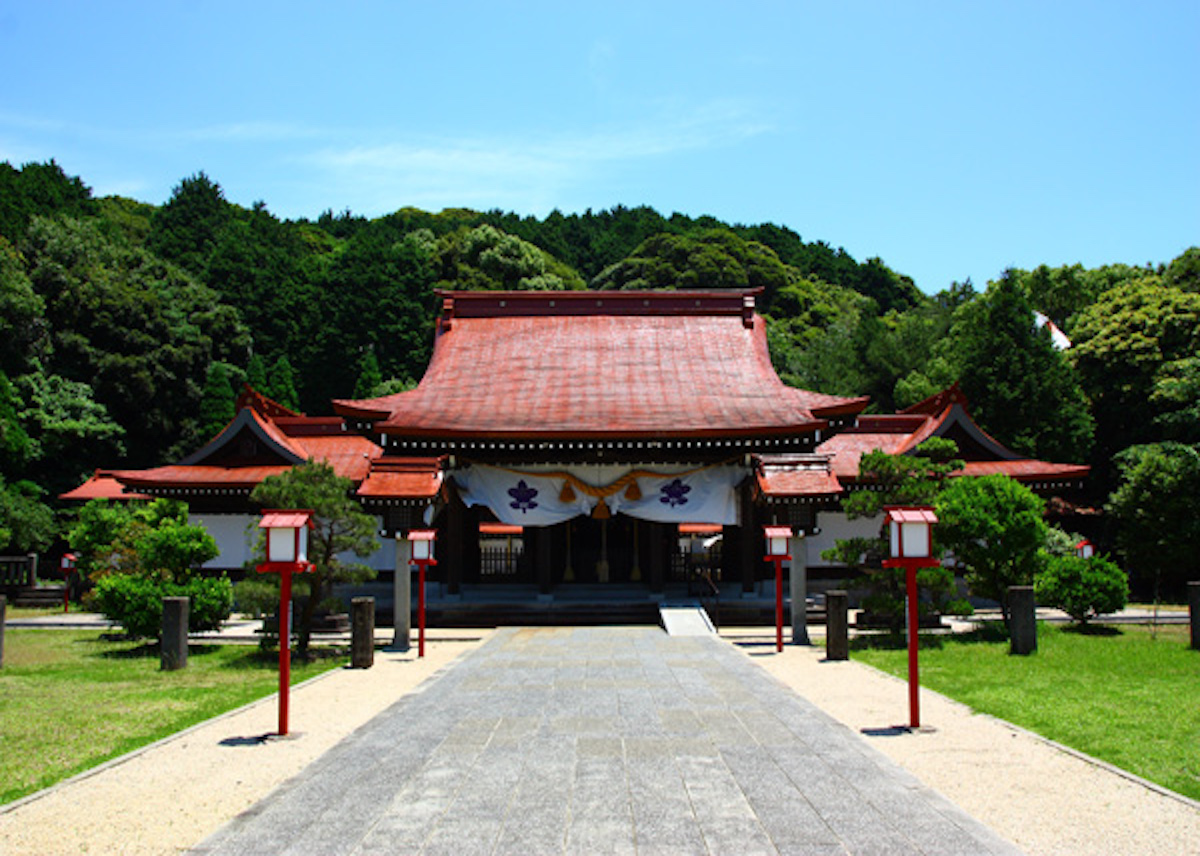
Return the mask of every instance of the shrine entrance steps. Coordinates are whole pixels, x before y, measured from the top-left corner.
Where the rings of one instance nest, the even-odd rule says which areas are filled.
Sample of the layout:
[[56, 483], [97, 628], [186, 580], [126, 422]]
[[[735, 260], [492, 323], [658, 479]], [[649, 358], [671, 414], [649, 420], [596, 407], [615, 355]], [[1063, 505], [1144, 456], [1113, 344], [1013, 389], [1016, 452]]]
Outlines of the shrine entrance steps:
[[697, 636], [714, 635], [716, 631], [708, 613], [700, 603], [695, 601], [684, 601], [661, 604], [659, 609], [661, 624], [669, 636]]

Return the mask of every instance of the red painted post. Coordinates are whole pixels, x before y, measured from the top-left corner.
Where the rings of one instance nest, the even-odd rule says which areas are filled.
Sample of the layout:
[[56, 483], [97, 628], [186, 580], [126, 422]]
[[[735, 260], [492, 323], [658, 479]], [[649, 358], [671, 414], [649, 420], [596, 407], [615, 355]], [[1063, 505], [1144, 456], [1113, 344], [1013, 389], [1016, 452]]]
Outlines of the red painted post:
[[289, 693], [290, 683], [290, 607], [292, 582], [290, 568], [283, 568], [281, 572], [281, 587], [280, 610], [278, 622], [279, 640], [279, 691], [278, 734], [285, 737], [288, 733]]
[[418, 608], [418, 657], [423, 659], [425, 652], [425, 634], [426, 618], [425, 595], [426, 572], [428, 561], [418, 561], [419, 573]]
[[777, 653], [783, 651], [783, 602], [782, 579], [782, 560], [786, 557], [774, 556], [776, 591], [776, 647]]
[[914, 729], [919, 728], [919, 675], [918, 670], [919, 608], [916, 575], [918, 565], [911, 561], [906, 568], [906, 583], [908, 607], [908, 675], [909, 687], [910, 727]]

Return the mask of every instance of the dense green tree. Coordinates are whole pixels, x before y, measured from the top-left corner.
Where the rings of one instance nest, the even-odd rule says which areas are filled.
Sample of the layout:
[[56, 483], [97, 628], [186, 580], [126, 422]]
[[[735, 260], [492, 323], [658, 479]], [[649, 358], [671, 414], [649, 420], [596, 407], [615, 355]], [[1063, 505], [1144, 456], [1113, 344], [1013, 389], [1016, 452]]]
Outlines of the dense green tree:
[[991, 285], [982, 297], [958, 310], [952, 331], [962, 390], [972, 404], [972, 413], [982, 427], [1002, 443], [1026, 455], [1064, 462], [1086, 460], [1091, 448], [1094, 425], [1087, 401], [1067, 357], [1053, 346], [1048, 329], [1036, 325], [1032, 308], [1016, 277], [1010, 272]]
[[1117, 523], [1117, 543], [1142, 595], [1154, 594], [1156, 601], [1160, 595], [1181, 597], [1187, 581], [1200, 579], [1200, 472], [1200, 447], [1172, 442], [1133, 446], [1115, 456], [1120, 480], [1105, 506]]
[[249, 334], [233, 309], [220, 303], [214, 292], [154, 256], [107, 235], [93, 221], [34, 219], [26, 246], [30, 280], [45, 304], [53, 352], [45, 372], [92, 386], [95, 398], [126, 431], [132, 464], [151, 464], [196, 444], [198, 438], [196, 418], [203, 380], [212, 359], [243, 365], [249, 349]]
[[18, 373], [26, 369], [30, 359], [44, 351], [46, 342], [45, 303], [35, 291], [24, 269], [23, 258], [4, 237], [0, 235], [0, 371]]
[[233, 206], [225, 198], [223, 190], [202, 171], [183, 180], [174, 189], [168, 202], [157, 211], [152, 221], [147, 247], [157, 255], [182, 267], [196, 275], [203, 272], [223, 230], [234, 216]]
[[1095, 302], [1105, 291], [1148, 275], [1151, 271], [1126, 265], [1111, 265], [1087, 270], [1078, 264], [1053, 268], [1043, 265], [1028, 272], [1013, 269], [1009, 274], [1021, 283], [1033, 308], [1047, 317], [1066, 333], [1070, 332], [1077, 314]]
[[329, 399], [348, 397], [354, 389], [359, 358], [363, 348], [372, 348], [383, 376], [421, 376], [431, 353], [436, 313], [439, 307], [432, 289], [435, 278], [434, 254], [436, 243], [425, 229], [399, 236], [387, 222], [363, 230], [351, 241], [323, 275], [318, 286], [322, 297], [323, 323], [313, 334], [313, 347], [305, 353], [307, 362], [298, 365], [305, 380], [304, 399], [312, 407], [327, 407]]
[[309, 536], [308, 556], [314, 567], [313, 572], [295, 576], [296, 594], [308, 596], [296, 622], [298, 657], [307, 658], [314, 619], [318, 609], [330, 606], [334, 584], [360, 582], [373, 578], [376, 572], [364, 565], [347, 561], [349, 554], [366, 558], [379, 547], [374, 535], [376, 527], [375, 519], [364, 513], [351, 494], [353, 483], [336, 475], [329, 463], [310, 461], [279, 475], [266, 478], [252, 492], [250, 500], [264, 508], [299, 508], [312, 510], [314, 527]]
[[[1188, 360], [1200, 353], [1200, 294], [1165, 285], [1156, 277], [1145, 277], [1108, 290], [1098, 301], [1080, 313], [1073, 327], [1073, 347], [1070, 353], [1085, 390], [1092, 401], [1097, 424], [1097, 465], [1104, 471], [1108, 460], [1121, 449], [1162, 439], [1162, 428], [1155, 420], [1159, 415], [1187, 408], [1187, 402], [1175, 400], [1172, 385], [1187, 378]], [[1159, 398], [1153, 397], [1160, 382]]]
[[166, 596], [189, 596], [189, 627], [194, 631], [216, 630], [232, 610], [232, 585], [224, 575], [218, 578], [199, 576], [199, 567], [219, 554], [215, 539], [200, 526], [189, 524], [187, 504], [166, 500], [112, 504], [104, 500], [93, 500], [80, 509], [67, 537], [79, 557], [77, 569], [96, 584], [89, 597], [92, 606], [110, 620], [122, 625], [128, 634], [138, 637], [159, 637], [162, 624], [162, 599]]
[[89, 216], [98, 210], [89, 189], [80, 178], [67, 176], [52, 158], [48, 163], [27, 163], [17, 170], [8, 161], [0, 162], [0, 237], [18, 245], [34, 216], [48, 216], [62, 214], [77, 216]]
[[1042, 570], [1037, 573], [1035, 580], [1036, 599], [1039, 604], [1064, 610], [1077, 624], [1086, 625], [1092, 618], [1117, 612], [1125, 607], [1128, 599], [1128, 580], [1126, 574], [1116, 565], [1104, 557], [1094, 556], [1086, 558], [1072, 554], [1048, 557]]
[[675, 290], [721, 288], [763, 288], [760, 308], [769, 311], [777, 293], [795, 278], [775, 253], [765, 245], [743, 239], [727, 229], [711, 229], [688, 234], [659, 234], [641, 243], [630, 256], [602, 271], [590, 284], [590, 288], [632, 290], [646, 289]]
[[0, 475], [24, 472], [25, 465], [36, 456], [36, 447], [21, 423], [20, 414], [22, 407], [21, 399], [5, 374], [0, 370]]
[[438, 240], [437, 261], [441, 287], [471, 290], [575, 290], [585, 287], [582, 278], [570, 268], [537, 246], [484, 223], [471, 229], [463, 228]]
[[246, 382], [254, 389], [266, 395], [269, 384], [266, 363], [260, 355], [256, 353], [251, 356], [246, 368]]
[[1155, 427], [1159, 429], [1163, 438], [1184, 443], [1200, 444], [1200, 356], [1190, 356], [1164, 364], [1156, 374], [1149, 402], [1156, 412], [1154, 419]]
[[43, 551], [49, 547], [58, 535], [58, 528], [53, 511], [42, 501], [44, 494], [42, 488], [30, 481], [19, 481], [9, 485], [0, 475], [0, 553], [11, 555]]
[[55, 495], [76, 486], [94, 469], [97, 462], [119, 459], [125, 452], [125, 430], [112, 419], [106, 407], [94, 399], [92, 387], [88, 384], [44, 372], [37, 361], [30, 373], [20, 376], [14, 384], [21, 399], [19, 418], [30, 439], [30, 458], [34, 463], [24, 471]]
[[359, 375], [354, 387], [353, 398], [358, 399], [363, 399], [375, 397], [378, 389], [383, 385], [383, 377], [373, 349], [368, 349], [359, 362]]
[[1169, 286], [1192, 292], [1200, 292], [1200, 247], [1192, 246], [1168, 264], [1163, 274], [1163, 281]]
[[306, 240], [306, 233], [295, 225], [282, 223], [260, 204], [250, 210], [231, 208], [231, 214], [218, 233], [204, 263], [202, 279], [220, 293], [223, 301], [236, 308], [251, 331], [256, 349], [265, 354], [285, 353], [297, 359], [309, 345], [314, 331], [324, 322], [320, 310], [322, 301], [315, 282], [336, 245], [319, 244]]
[[295, 371], [286, 355], [281, 355], [271, 366], [268, 377], [267, 395], [278, 403], [290, 409], [295, 410], [299, 409], [299, 397], [296, 387]]
[[231, 385], [227, 368], [222, 362], [212, 362], [209, 367], [200, 401], [199, 411], [200, 437], [208, 439], [215, 437], [235, 416], [235, 395]]
[[999, 602], [1006, 629], [1010, 618], [1008, 589], [1012, 586], [1031, 585], [1042, 561], [1042, 547], [1046, 540], [1047, 526], [1043, 519], [1044, 502], [1028, 488], [1005, 475], [953, 478], [938, 497], [935, 504], [938, 523], [935, 529], [935, 539], [940, 547], [950, 550], [967, 569], [966, 579], [972, 593]]

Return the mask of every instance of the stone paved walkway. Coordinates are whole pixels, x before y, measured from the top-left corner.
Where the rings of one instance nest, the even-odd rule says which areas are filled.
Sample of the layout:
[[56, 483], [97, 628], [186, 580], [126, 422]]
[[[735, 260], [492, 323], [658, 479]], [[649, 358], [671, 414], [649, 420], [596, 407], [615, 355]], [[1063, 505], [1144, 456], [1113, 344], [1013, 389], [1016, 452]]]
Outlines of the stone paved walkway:
[[509, 629], [361, 728], [287, 784], [192, 851], [201, 854], [500, 854], [587, 853], [694, 854], [1011, 854], [1018, 850], [866, 745], [864, 741], [770, 677], [727, 643], [713, 637], [669, 637], [658, 628]]

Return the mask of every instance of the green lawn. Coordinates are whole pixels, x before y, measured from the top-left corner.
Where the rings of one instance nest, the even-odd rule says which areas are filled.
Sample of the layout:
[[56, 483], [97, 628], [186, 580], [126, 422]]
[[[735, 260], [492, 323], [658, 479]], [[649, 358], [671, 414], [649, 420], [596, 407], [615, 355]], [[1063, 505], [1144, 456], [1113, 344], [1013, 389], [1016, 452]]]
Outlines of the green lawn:
[[[134, 642], [103, 640], [95, 631], [11, 628], [6, 629], [4, 663], [0, 676], [0, 803], [7, 803], [122, 754], [278, 690], [277, 653], [261, 653], [256, 646], [192, 645], [186, 670], [160, 672], [158, 649]], [[322, 658], [311, 664], [292, 664], [293, 684], [346, 662], [344, 656]]]
[[[965, 637], [923, 637], [920, 658], [920, 682], [981, 712], [991, 714], [1122, 768], [1195, 799], [1200, 799], [1200, 651], [1189, 650], [1187, 626], [1159, 626], [1154, 639], [1147, 627], [1098, 628], [1097, 633], [1083, 634], [1056, 625], [1039, 625], [1038, 653], [1025, 658], [1008, 655], [1008, 642], [985, 630]], [[881, 647], [878, 643], [858, 639], [852, 657], [900, 677], [908, 676], [905, 650]]]

